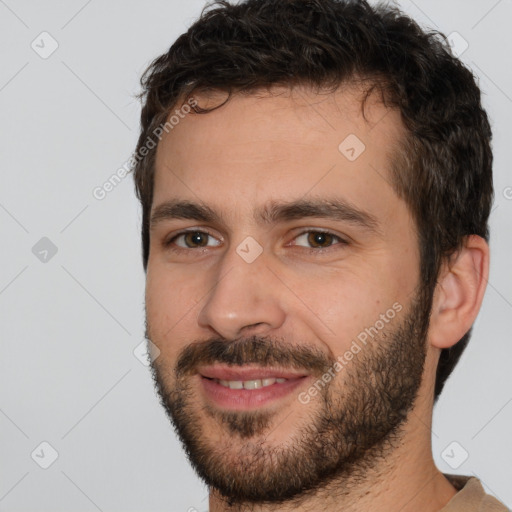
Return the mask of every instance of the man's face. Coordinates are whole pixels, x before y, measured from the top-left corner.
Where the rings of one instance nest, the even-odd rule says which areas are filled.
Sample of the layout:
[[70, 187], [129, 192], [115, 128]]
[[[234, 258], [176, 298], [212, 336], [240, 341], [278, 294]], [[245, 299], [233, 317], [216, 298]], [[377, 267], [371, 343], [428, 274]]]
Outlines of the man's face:
[[[161, 352], [152, 365], [157, 389], [196, 470], [208, 483], [236, 501], [277, 501], [289, 499], [338, 475], [372, 463], [397, 436], [422, 381], [428, 308], [419, 291], [419, 252], [413, 221], [406, 206], [389, 184], [392, 153], [402, 134], [398, 115], [370, 99], [363, 119], [360, 98], [352, 88], [321, 96], [303, 89], [291, 93], [281, 88], [276, 95], [235, 95], [226, 105], [205, 115], [187, 114], [158, 145], [152, 213], [146, 295], [147, 335]], [[209, 209], [211, 219], [191, 204]]]

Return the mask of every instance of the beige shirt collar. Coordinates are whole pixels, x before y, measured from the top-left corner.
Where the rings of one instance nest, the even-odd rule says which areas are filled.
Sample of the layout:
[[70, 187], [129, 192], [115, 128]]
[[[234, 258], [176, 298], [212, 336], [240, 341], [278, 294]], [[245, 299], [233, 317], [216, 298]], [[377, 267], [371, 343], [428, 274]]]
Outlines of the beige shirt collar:
[[442, 508], [440, 512], [511, 512], [509, 509], [495, 498], [486, 494], [479, 479], [475, 477], [463, 476], [459, 475], [443, 474], [459, 492], [448, 502], [446, 506]]

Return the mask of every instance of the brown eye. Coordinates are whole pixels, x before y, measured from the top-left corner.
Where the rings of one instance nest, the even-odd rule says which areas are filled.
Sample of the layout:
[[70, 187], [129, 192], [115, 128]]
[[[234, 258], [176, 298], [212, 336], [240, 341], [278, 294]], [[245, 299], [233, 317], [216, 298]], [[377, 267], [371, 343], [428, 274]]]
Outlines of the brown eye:
[[311, 249], [328, 249], [333, 246], [338, 245], [345, 245], [347, 242], [340, 237], [332, 233], [318, 230], [310, 230], [304, 232], [296, 237], [296, 241], [294, 245], [301, 246]]
[[196, 246], [200, 246], [202, 247], [207, 245], [209, 235], [205, 233], [201, 232], [190, 232], [183, 234], [183, 235], [186, 246], [190, 248]]
[[207, 232], [195, 230], [190, 230], [179, 233], [173, 237], [167, 242], [165, 243], [166, 247], [170, 247], [174, 246], [180, 249], [192, 249], [206, 247], [216, 246], [220, 244], [220, 242]]
[[308, 234], [308, 243], [313, 247], [321, 247], [319, 248], [327, 247], [331, 245], [334, 238], [332, 234], [323, 232], [315, 232], [313, 231]]

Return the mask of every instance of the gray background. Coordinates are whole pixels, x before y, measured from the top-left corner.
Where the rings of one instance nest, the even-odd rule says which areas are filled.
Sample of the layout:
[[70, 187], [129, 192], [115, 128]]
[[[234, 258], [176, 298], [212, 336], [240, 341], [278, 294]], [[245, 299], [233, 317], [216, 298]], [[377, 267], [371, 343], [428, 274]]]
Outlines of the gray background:
[[[186, 511], [193, 506], [200, 512], [207, 509], [206, 490], [191, 470], [154, 391], [148, 368], [134, 354], [143, 339], [143, 304], [144, 282], [139, 243], [140, 210], [134, 195], [131, 174], [99, 201], [92, 195], [129, 157], [137, 139], [140, 107], [134, 96], [139, 90], [138, 79], [148, 62], [164, 51], [188, 27], [205, 3], [201, 0], [104, 1], [0, 0], [0, 170], [1, 174], [0, 359], [0, 511]], [[512, 194], [511, 155], [512, 73], [509, 59], [512, 48], [512, 1], [404, 0], [400, 5], [422, 23], [450, 34], [456, 30], [470, 46], [461, 56], [479, 77], [494, 130], [496, 200], [491, 217], [491, 274], [486, 297], [470, 345], [435, 409], [432, 442], [437, 465], [445, 472], [479, 475], [487, 491], [511, 506], [512, 406], [510, 319], [512, 315], [512, 278], [510, 267], [512, 248]], [[459, 464], [454, 470], [445, 460]]]

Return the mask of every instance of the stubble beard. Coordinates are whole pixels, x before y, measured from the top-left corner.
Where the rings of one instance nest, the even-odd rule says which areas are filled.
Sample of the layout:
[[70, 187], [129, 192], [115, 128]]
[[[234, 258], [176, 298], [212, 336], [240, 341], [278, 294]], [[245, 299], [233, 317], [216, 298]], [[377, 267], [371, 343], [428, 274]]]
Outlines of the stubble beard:
[[[401, 440], [403, 427], [421, 384], [425, 360], [430, 301], [421, 292], [416, 295], [402, 321], [392, 330], [392, 323], [370, 341], [315, 398], [317, 407], [310, 407], [307, 420], [292, 425], [286, 413], [279, 421], [271, 410], [241, 411], [224, 411], [205, 404], [191, 389], [190, 377], [196, 364], [216, 361], [229, 364], [259, 363], [264, 367], [276, 363], [307, 369], [308, 358], [319, 376], [321, 369], [333, 368], [334, 361], [312, 348], [293, 348], [266, 338], [254, 337], [234, 342], [215, 340], [189, 345], [181, 354], [172, 372], [162, 366], [158, 359], [151, 363], [152, 375], [162, 404], [167, 413], [195, 471], [204, 482], [227, 499], [230, 504], [297, 502], [337, 481], [355, 484], [392, 452]], [[287, 442], [280, 444], [272, 441], [272, 433], [281, 428], [290, 430]], [[213, 443], [206, 425], [212, 422], [225, 433]], [[170, 383], [165, 379], [165, 375], [173, 376]], [[295, 407], [304, 407], [297, 399]]]

